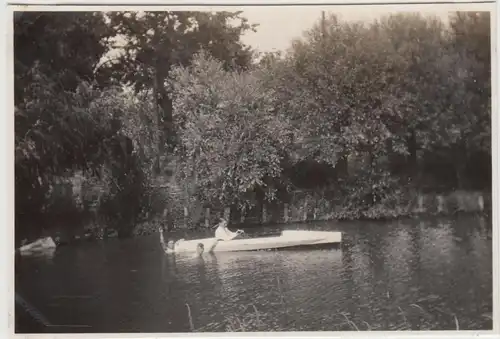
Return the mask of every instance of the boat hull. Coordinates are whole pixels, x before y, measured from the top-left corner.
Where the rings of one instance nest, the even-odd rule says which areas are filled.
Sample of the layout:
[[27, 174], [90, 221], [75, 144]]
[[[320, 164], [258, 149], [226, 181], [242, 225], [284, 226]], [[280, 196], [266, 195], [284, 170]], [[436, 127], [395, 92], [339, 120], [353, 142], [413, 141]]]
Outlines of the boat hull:
[[[212, 252], [228, 252], [253, 251], [275, 249], [318, 245], [340, 243], [342, 238], [341, 232], [319, 232], [297, 231], [284, 231], [281, 236], [272, 237], [235, 239], [228, 241], [218, 241]], [[202, 243], [205, 249], [211, 248], [216, 240], [215, 238], [206, 238], [196, 240], [182, 241], [176, 248], [175, 252], [179, 253], [186, 252], [195, 252], [198, 244]]]

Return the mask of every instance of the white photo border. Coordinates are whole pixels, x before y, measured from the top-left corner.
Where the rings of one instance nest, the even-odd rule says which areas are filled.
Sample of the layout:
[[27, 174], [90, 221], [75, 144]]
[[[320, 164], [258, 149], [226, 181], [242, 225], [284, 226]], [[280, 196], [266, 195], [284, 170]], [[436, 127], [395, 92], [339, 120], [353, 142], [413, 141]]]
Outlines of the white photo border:
[[[4, 114], [0, 114], [2, 130], [0, 134], [3, 139], [0, 143], [0, 159], [7, 159], [0, 167], [0, 187], [5, 187], [1, 191], [0, 213], [4, 227], [4, 235], [0, 236], [1, 246], [4, 250], [1, 267], [7, 279], [1, 279], [8, 302], [4, 319], [8, 319], [6, 333], [8, 337], [31, 338], [180, 338], [191, 337], [196, 338], [235, 337], [255, 338], [268, 337], [293, 338], [327, 337], [332, 338], [363, 338], [367, 337], [378, 338], [500, 338], [500, 311], [499, 246], [500, 234], [498, 229], [499, 191], [499, 117], [498, 96], [499, 92], [498, 79], [498, 46], [500, 41], [498, 32], [499, 22], [498, 12], [499, 4], [495, 1], [432, 1], [428, 0], [420, 1], [308, 1], [304, 0], [286, 1], [249, 0], [236, 2], [230, 0], [181, 2], [181, 1], [151, 1], [144, 2], [120, 0], [110, 1], [62, 1], [24, 0], [22, 1], [6, 1], [2, 15], [5, 30], [1, 38], [5, 51], [2, 55], [2, 68], [5, 89], [1, 92], [4, 108]], [[150, 10], [168, 10], [174, 6], [176, 10], [188, 9], [197, 10], [235, 9], [240, 6], [263, 6], [272, 9], [290, 5], [295, 6], [316, 6], [330, 9], [334, 6], [351, 7], [355, 10], [357, 6], [384, 6], [396, 10], [418, 10], [423, 7], [428, 10], [430, 6], [449, 6], [451, 11], [458, 10], [487, 10], [491, 11], [492, 49], [492, 156], [493, 174], [492, 178], [493, 246], [493, 331], [447, 331], [425, 332], [361, 332], [270, 332], [239, 334], [232, 333], [200, 334], [104, 334], [14, 335], [14, 199], [14, 167], [13, 80], [13, 37], [12, 17], [15, 10], [60, 11], [111, 10], [138, 10], [146, 8]]]

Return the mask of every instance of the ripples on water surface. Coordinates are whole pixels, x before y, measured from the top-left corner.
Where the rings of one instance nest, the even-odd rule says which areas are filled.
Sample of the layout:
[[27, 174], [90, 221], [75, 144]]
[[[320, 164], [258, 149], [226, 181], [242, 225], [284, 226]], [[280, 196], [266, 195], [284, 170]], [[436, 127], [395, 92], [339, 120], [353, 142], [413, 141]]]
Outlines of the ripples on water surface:
[[59, 249], [53, 258], [21, 258], [16, 263], [16, 291], [33, 304], [54, 324], [66, 326], [61, 330], [72, 332], [173, 332], [190, 331], [192, 325], [196, 331], [253, 330], [320, 331], [343, 330], [361, 330], [432, 329], [445, 330], [463, 329], [476, 330], [492, 328], [492, 255], [491, 222], [477, 217], [462, 217], [454, 219], [384, 223], [326, 223], [296, 227], [343, 231], [344, 237], [342, 246], [319, 250], [292, 250], [261, 252], [222, 253], [198, 259], [165, 255], [160, 248], [157, 235], [121, 241], [115, 240]]

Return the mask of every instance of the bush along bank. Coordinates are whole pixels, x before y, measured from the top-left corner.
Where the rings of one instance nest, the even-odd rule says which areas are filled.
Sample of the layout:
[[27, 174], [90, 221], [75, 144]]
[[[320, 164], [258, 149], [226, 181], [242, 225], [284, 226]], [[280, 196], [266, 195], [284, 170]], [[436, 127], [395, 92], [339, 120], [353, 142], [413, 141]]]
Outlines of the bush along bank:
[[362, 204], [356, 205], [351, 201], [332, 198], [326, 194], [312, 191], [297, 191], [292, 194], [288, 202], [270, 203], [262, 203], [243, 213], [235, 207], [215, 208], [205, 207], [200, 203], [195, 206], [178, 206], [169, 211], [171, 217], [158, 218], [155, 222], [139, 225], [136, 229], [136, 234], [148, 234], [157, 230], [159, 226], [167, 227], [167, 223], [170, 229], [210, 228], [215, 225], [222, 216], [229, 217], [231, 224], [249, 227], [270, 224], [280, 224], [335, 220], [384, 220], [407, 217], [416, 217], [441, 215], [445, 216], [460, 213], [479, 213], [486, 214], [491, 212], [491, 196], [490, 192], [474, 191], [457, 191], [446, 193], [436, 193], [400, 192], [364, 209]]
[[[132, 236], [141, 236], [153, 234], [161, 227], [168, 231], [181, 230], [204, 230], [210, 233], [212, 228], [222, 216], [229, 217], [231, 225], [235, 225], [247, 227], [258, 227], [263, 225], [302, 223], [307, 222], [341, 220], [385, 220], [408, 217], [446, 216], [461, 213], [476, 213], [487, 214], [491, 213], [491, 193], [481, 191], [455, 191], [447, 193], [438, 193], [398, 192], [365, 209], [362, 204], [355, 205], [352, 199], [346, 199], [336, 198], [324, 192], [308, 191], [294, 191], [286, 202], [262, 203], [243, 213], [235, 207], [211, 208], [198, 201], [188, 204], [181, 194], [175, 194], [175, 190], [169, 189], [171, 196], [167, 199], [160, 200], [168, 194], [159, 192], [168, 188], [157, 188], [154, 196], [160, 201], [153, 202], [157, 210], [163, 210], [163, 213], [156, 213], [150, 218], [144, 218], [136, 224], [132, 232]], [[84, 241], [104, 240], [118, 236], [117, 230], [106, 223], [105, 219], [95, 213], [86, 218], [79, 228], [67, 233], [65, 228], [50, 228], [43, 232], [44, 236], [51, 236], [60, 245], [74, 244]]]

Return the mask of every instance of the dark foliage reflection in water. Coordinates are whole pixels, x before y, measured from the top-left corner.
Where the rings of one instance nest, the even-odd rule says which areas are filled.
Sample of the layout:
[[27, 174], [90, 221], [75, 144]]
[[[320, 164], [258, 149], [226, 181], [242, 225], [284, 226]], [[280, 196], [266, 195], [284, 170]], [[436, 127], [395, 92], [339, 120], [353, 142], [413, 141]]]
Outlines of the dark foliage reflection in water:
[[162, 252], [156, 236], [119, 241], [115, 240], [59, 249], [53, 258], [21, 259], [16, 263], [16, 291], [32, 302], [52, 323], [64, 327], [54, 327], [49, 331], [90, 332], [158, 332], [262, 330], [267, 331], [396, 330], [476, 330], [492, 328], [492, 259], [491, 222], [480, 217], [468, 217], [385, 223], [327, 223], [292, 226], [296, 228], [335, 230], [345, 232], [342, 246], [319, 250], [292, 250], [261, 252], [223, 253], [197, 258], [167, 255]]

